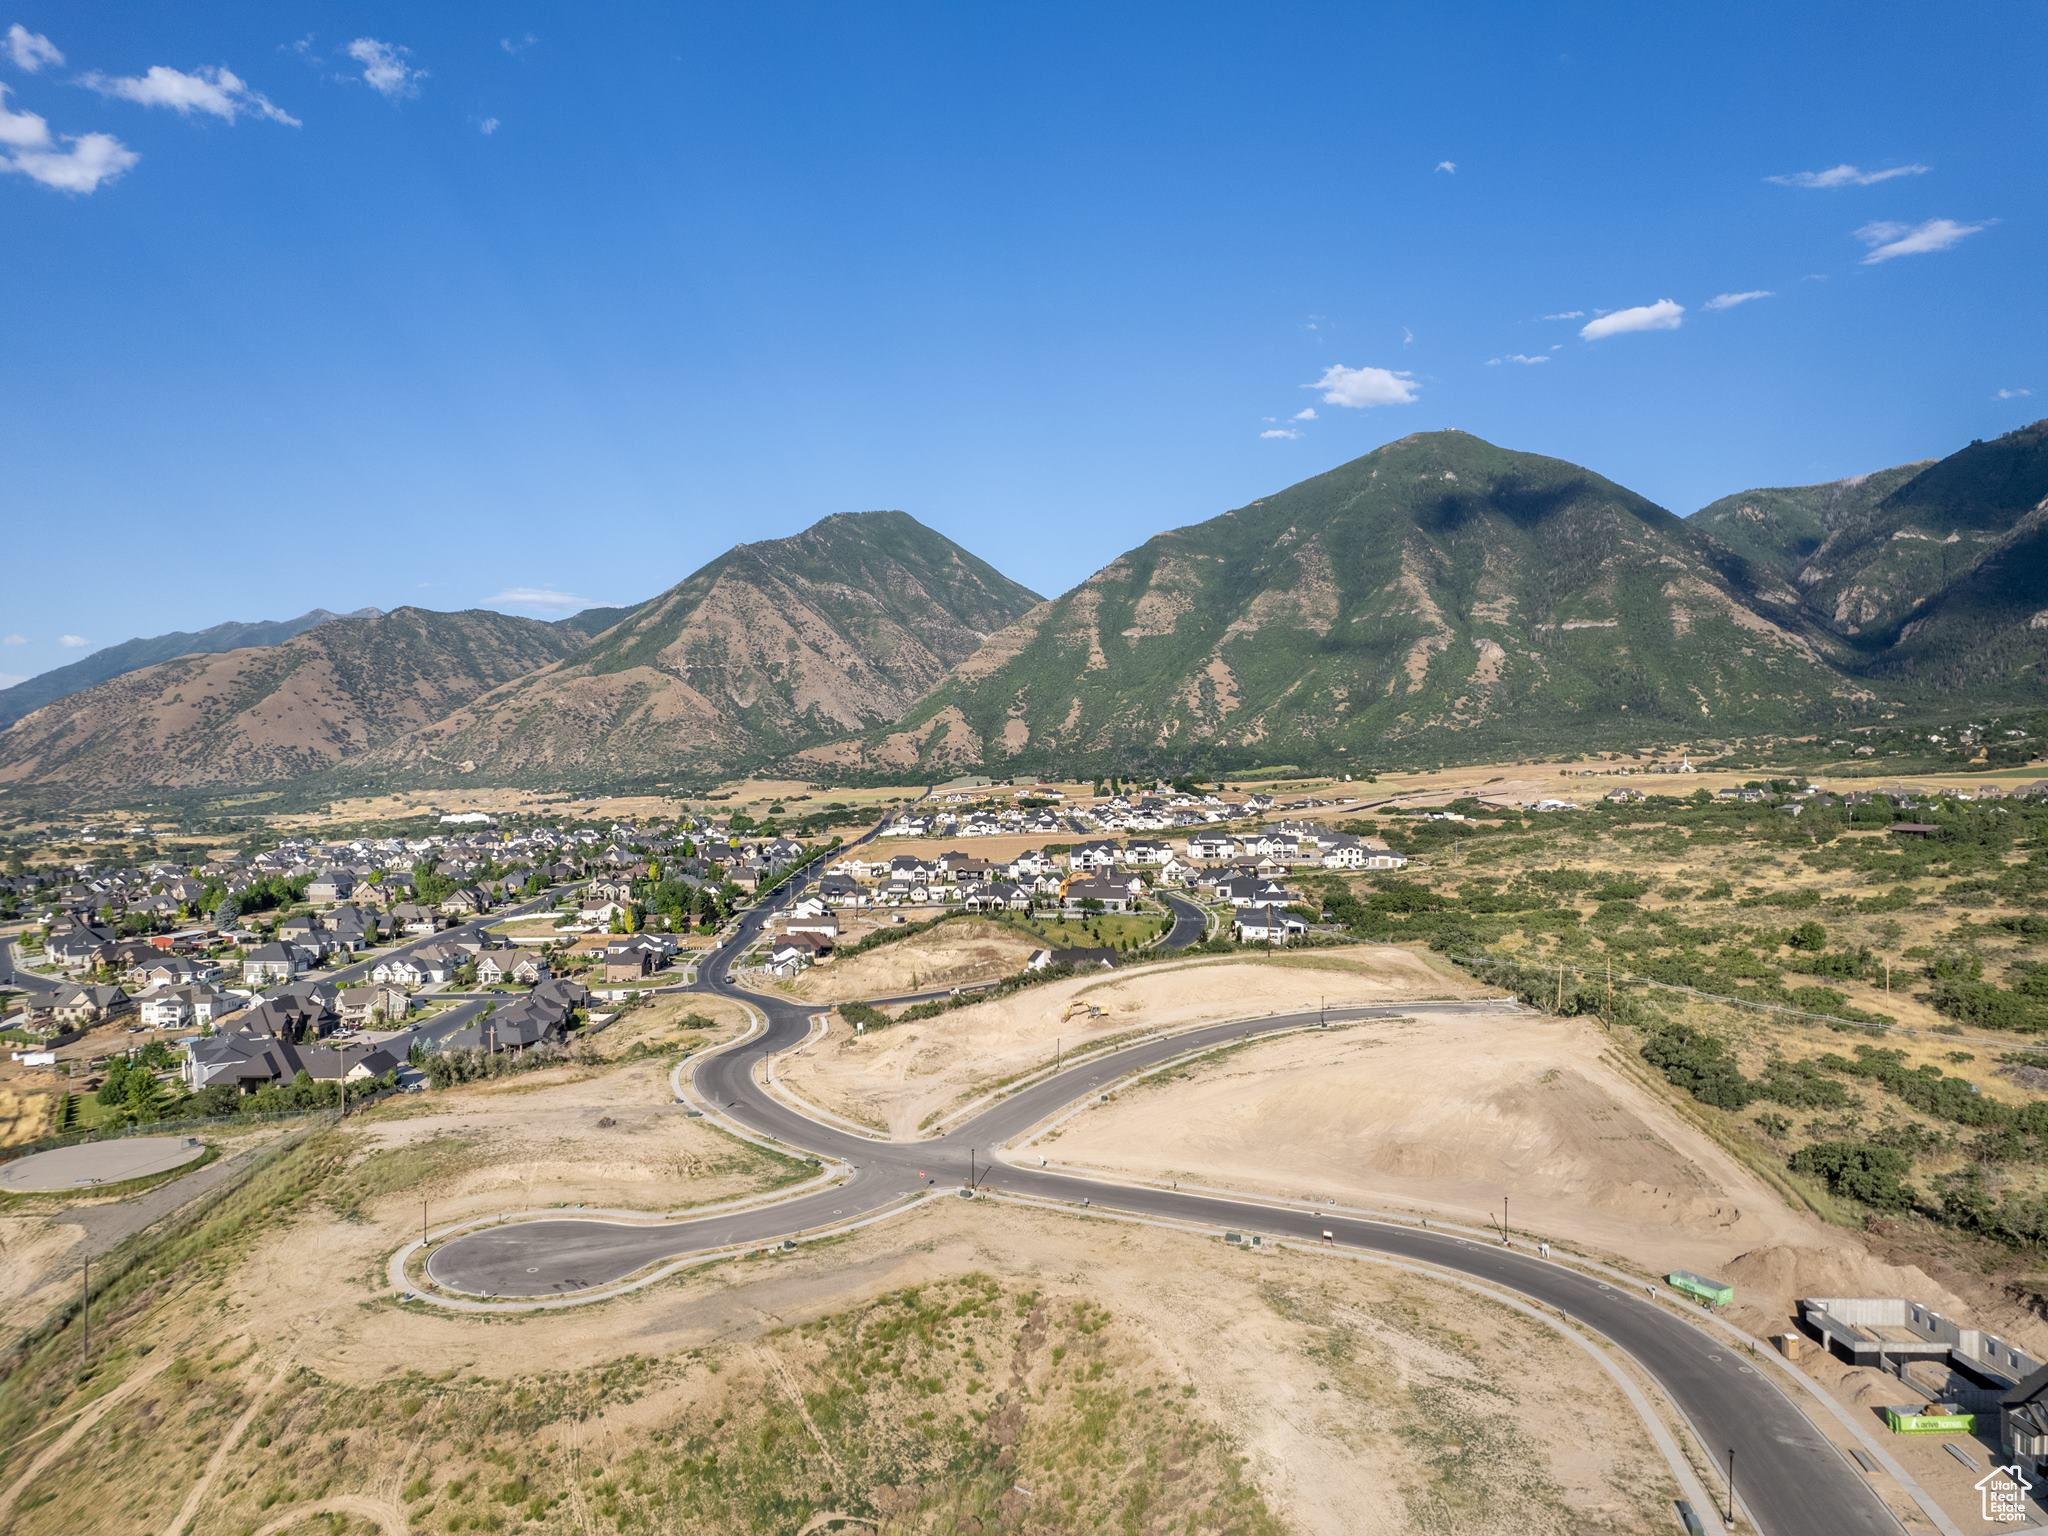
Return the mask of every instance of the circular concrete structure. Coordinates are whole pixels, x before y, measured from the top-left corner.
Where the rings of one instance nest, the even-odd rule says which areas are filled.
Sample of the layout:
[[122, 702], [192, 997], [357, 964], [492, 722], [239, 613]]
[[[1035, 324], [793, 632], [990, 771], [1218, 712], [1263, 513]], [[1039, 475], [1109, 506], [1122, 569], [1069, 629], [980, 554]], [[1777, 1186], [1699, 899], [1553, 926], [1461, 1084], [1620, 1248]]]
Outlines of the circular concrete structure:
[[174, 1169], [202, 1157], [205, 1147], [196, 1137], [134, 1137], [85, 1143], [34, 1154], [0, 1165], [0, 1190], [12, 1192], [46, 1192], [69, 1191], [125, 1182]]

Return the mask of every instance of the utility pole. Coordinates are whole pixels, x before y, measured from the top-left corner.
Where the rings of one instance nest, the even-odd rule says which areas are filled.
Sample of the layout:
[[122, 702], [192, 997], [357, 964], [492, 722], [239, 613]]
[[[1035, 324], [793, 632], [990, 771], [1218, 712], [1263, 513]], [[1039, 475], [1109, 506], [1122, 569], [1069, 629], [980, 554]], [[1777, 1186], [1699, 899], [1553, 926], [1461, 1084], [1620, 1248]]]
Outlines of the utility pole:
[[970, 1146], [970, 1169], [969, 1190], [973, 1189], [975, 1185], [975, 1149]]
[[422, 1249], [426, 1248], [429, 1243], [428, 1212], [428, 1201], [423, 1196], [422, 1203]]
[[1735, 1507], [1735, 1448], [1731, 1445], [1728, 1450], [1727, 1463], [1727, 1492], [1728, 1498], [1726, 1518], [1730, 1526], [1734, 1526], [1736, 1520]]
[[1502, 1228], [1504, 1244], [1508, 1239], [1509, 1227], [1508, 1220], [1509, 1196], [1504, 1192], [1503, 1197], [1503, 1215]]

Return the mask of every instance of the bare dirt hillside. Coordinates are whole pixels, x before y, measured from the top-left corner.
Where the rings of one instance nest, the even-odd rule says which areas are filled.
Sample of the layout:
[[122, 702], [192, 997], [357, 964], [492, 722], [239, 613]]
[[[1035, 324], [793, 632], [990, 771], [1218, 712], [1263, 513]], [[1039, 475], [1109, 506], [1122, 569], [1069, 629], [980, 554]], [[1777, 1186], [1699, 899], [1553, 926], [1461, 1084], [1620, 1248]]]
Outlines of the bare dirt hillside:
[[577, 657], [455, 712], [379, 754], [376, 765], [415, 777], [475, 776], [480, 782], [514, 782], [573, 770], [599, 779], [644, 776], [687, 762], [703, 769], [753, 761], [821, 737], [861, 730], [895, 718], [953, 666], [1037, 599], [958, 546], [899, 511], [830, 516], [794, 537], [741, 545], [629, 614]]
[[36, 710], [0, 734], [0, 785], [120, 793], [155, 787], [255, 783], [288, 779], [349, 759], [584, 646], [584, 637], [570, 628], [489, 612], [437, 613], [409, 608], [374, 617], [334, 619], [278, 645], [183, 657], [133, 671]]

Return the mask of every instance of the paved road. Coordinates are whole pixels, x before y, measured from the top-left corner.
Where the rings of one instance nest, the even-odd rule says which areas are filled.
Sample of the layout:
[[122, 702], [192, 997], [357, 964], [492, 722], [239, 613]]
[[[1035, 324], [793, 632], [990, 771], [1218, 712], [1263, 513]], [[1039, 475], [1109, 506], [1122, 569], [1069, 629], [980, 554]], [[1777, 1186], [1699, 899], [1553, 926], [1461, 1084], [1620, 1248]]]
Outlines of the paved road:
[[0, 938], [0, 988], [20, 991], [32, 1002], [47, 1003], [54, 999], [65, 984], [15, 968], [14, 961], [14, 938]]
[[[849, 1163], [853, 1174], [835, 1186], [752, 1210], [652, 1226], [569, 1218], [507, 1224], [453, 1239], [431, 1255], [428, 1272], [441, 1287], [482, 1297], [545, 1296], [607, 1284], [666, 1259], [735, 1244], [757, 1244], [886, 1209], [930, 1186], [965, 1185], [971, 1165], [982, 1187], [1148, 1217], [1175, 1219], [1369, 1251], [1444, 1267], [1511, 1289], [1578, 1319], [1631, 1353], [1686, 1415], [1717, 1465], [1731, 1445], [1737, 1453], [1745, 1501], [1762, 1530], [1772, 1536], [1894, 1536], [1899, 1526], [1860, 1475], [1770, 1380], [1726, 1341], [1636, 1294], [1522, 1251], [1406, 1226], [1179, 1191], [1115, 1185], [1031, 1167], [989, 1166], [986, 1152], [1135, 1070], [1203, 1048], [1322, 1021], [1316, 1012], [1232, 1021], [1137, 1045], [1066, 1070], [999, 1102], [940, 1138], [914, 1143], [881, 1142], [819, 1125], [764, 1094], [753, 1078], [757, 1064], [806, 1038], [809, 1010], [781, 999], [746, 993], [769, 1023], [753, 1040], [702, 1059], [692, 1073], [696, 1089], [737, 1123], [808, 1151]], [[803, 882], [799, 878], [749, 913], [701, 971], [700, 989], [728, 996], [742, 995], [724, 980], [730, 966]], [[1474, 1004], [1414, 1004], [1329, 1010], [1328, 1020], [1427, 1013]]]

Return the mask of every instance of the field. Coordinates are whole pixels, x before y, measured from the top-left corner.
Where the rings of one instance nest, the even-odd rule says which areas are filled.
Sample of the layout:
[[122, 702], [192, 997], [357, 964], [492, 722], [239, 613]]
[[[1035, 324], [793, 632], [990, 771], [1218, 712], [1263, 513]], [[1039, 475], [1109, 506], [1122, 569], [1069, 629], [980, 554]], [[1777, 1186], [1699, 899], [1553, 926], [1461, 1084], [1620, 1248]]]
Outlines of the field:
[[[330, 1247], [334, 1182], [357, 1156], [334, 1136], [309, 1142], [179, 1243], [202, 1256], [108, 1290], [92, 1369], [75, 1385], [76, 1336], [53, 1336], [0, 1392], [0, 1428], [11, 1443], [45, 1425], [0, 1493], [0, 1519], [25, 1536], [86, 1530], [187, 1530], [193, 1536], [320, 1531], [324, 1511], [385, 1532], [653, 1530], [763, 1536], [846, 1527], [931, 1532], [1018, 1527], [1057, 1536], [1114, 1530], [1387, 1536], [1427, 1527], [1479, 1532], [1634, 1532], [1655, 1527], [1676, 1492], [1646, 1434], [1585, 1350], [1517, 1311], [1398, 1271], [1307, 1256], [1238, 1254], [1211, 1240], [1022, 1210], [943, 1203], [826, 1246], [703, 1270], [641, 1296], [571, 1316], [482, 1321], [370, 1302], [365, 1276], [344, 1259], [278, 1274], [279, 1249]], [[386, 1236], [404, 1230], [415, 1189], [389, 1187], [354, 1218]], [[290, 1295], [295, 1327], [275, 1328], [277, 1295]]]
[[1358, 947], [1271, 958], [1251, 955], [1176, 961], [1061, 980], [858, 1036], [836, 1020], [822, 1038], [778, 1059], [775, 1079], [802, 1099], [846, 1118], [905, 1137], [992, 1088], [1098, 1043], [1252, 1013], [1313, 1009], [1323, 1001], [1375, 1003], [1414, 997], [1471, 995], [1480, 990], [1412, 952], [1394, 947]]
[[2048, 1291], [2041, 1260], [2048, 1243], [2048, 1057], [2048, 922], [2048, 808], [2031, 802], [1922, 802], [1910, 810], [1935, 830], [1925, 838], [1891, 836], [1892, 804], [1808, 808], [1792, 817], [1774, 803], [1726, 804], [1687, 791], [1683, 797], [1540, 816], [1461, 803], [1464, 823], [1385, 813], [1353, 822], [1411, 854], [1400, 875], [1308, 883], [1333, 920], [1360, 938], [1414, 941], [1462, 958], [1545, 1010], [1599, 1015], [1619, 1025], [1618, 1047], [1670, 1082], [1704, 1130], [1794, 1202], [1844, 1225], [1863, 1227], [1884, 1257], [1946, 1276], [1952, 1290], [1997, 1306], [2008, 1287], [2034, 1297]]

